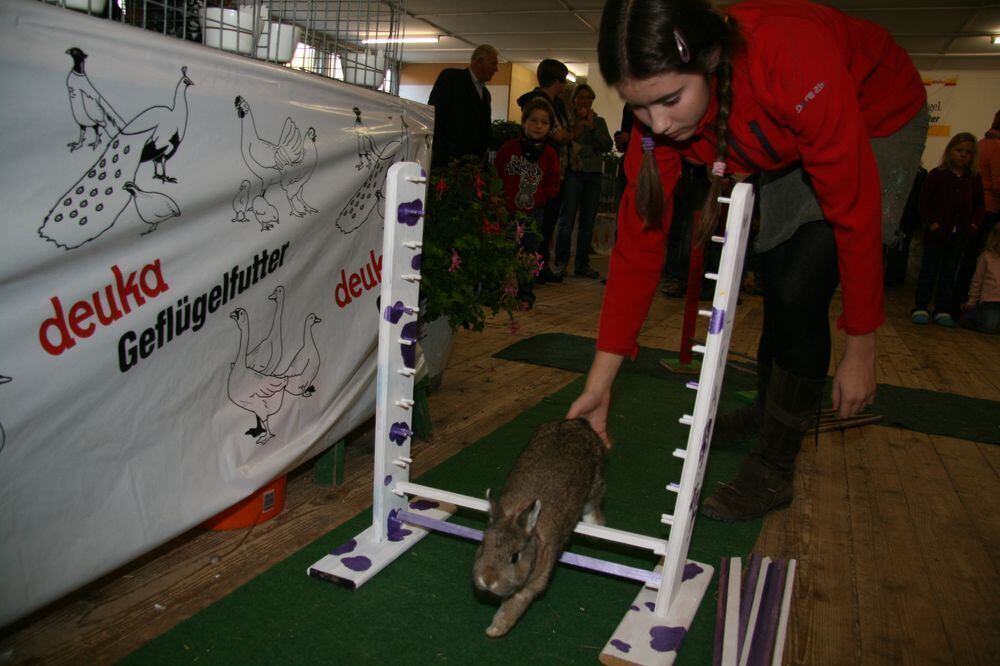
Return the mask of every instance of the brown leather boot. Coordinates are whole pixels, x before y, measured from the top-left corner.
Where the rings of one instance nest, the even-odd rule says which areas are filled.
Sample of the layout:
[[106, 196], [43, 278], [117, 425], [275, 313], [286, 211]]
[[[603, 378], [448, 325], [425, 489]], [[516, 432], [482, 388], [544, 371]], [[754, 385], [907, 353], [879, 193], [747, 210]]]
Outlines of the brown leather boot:
[[794, 464], [804, 434], [814, 421], [821, 398], [825, 380], [804, 378], [787, 373], [775, 364], [772, 371], [764, 408], [762, 429], [758, 443], [743, 462], [736, 476], [703, 502], [701, 512], [712, 519], [729, 522], [750, 520], [792, 503]]
[[711, 447], [718, 449], [728, 449], [733, 448], [743, 441], [760, 432], [762, 426], [764, 407], [771, 370], [771, 366], [758, 362], [757, 369], [757, 394], [753, 402], [726, 413], [718, 417], [713, 429]]

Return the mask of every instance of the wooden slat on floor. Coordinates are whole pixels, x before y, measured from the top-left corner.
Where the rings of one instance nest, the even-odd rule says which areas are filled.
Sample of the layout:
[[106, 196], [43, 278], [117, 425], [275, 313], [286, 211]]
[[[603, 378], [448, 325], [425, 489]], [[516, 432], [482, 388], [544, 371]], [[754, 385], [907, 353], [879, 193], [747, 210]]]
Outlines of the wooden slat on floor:
[[[1000, 576], [1000, 446], [873, 426], [820, 435], [818, 449], [811, 438], [804, 443], [795, 479], [795, 500], [790, 508], [768, 515], [755, 550], [765, 555], [800, 560], [785, 662], [789, 664], [1000, 664]], [[290, 475], [284, 511], [273, 520], [248, 531], [210, 532], [195, 530], [0, 633], [0, 663], [112, 663], [371, 505], [372, 447], [370, 430], [347, 447], [345, 484], [336, 490], [313, 484], [309, 463]], [[515, 332], [504, 317], [493, 318], [482, 333], [459, 332], [441, 388], [430, 396], [433, 435], [414, 447], [414, 473], [430, 469], [576, 377], [576, 373], [494, 359], [491, 354], [525, 337], [553, 331], [594, 337], [603, 289], [599, 281], [568, 278], [563, 284], [538, 286], [536, 308], [521, 315]], [[912, 291], [904, 286], [887, 294], [887, 321], [879, 333], [879, 382], [1000, 400], [1000, 337], [910, 323]], [[640, 336], [641, 344], [678, 349], [684, 301], [658, 296]], [[762, 317], [761, 298], [744, 294], [731, 344], [733, 353], [755, 355]], [[835, 334], [832, 369], [843, 353], [843, 337]], [[594, 262], [604, 274], [606, 259]], [[702, 321], [695, 336], [705, 336]]]

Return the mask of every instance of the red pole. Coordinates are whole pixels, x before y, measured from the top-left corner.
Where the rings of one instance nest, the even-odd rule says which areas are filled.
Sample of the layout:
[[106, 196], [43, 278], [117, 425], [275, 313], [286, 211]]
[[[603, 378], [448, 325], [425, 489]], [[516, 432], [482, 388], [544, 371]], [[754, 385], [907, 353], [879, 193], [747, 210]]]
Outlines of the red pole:
[[697, 243], [697, 232], [700, 215], [700, 211], [695, 211], [692, 220], [690, 258], [685, 299], [684, 316], [682, 327], [679, 356], [680, 365], [690, 365], [692, 361], [692, 339], [695, 335], [698, 312], [699, 295], [701, 291], [703, 260], [703, 247]]

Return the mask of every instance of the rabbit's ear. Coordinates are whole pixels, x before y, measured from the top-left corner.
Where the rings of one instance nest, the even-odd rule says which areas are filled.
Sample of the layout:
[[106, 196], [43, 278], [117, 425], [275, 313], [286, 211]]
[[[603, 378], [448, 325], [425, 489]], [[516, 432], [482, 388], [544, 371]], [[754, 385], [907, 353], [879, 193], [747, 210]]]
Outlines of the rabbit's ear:
[[516, 522], [519, 527], [524, 530], [525, 534], [530, 534], [536, 525], [541, 507], [541, 501], [536, 499], [534, 503], [525, 508], [518, 516]]

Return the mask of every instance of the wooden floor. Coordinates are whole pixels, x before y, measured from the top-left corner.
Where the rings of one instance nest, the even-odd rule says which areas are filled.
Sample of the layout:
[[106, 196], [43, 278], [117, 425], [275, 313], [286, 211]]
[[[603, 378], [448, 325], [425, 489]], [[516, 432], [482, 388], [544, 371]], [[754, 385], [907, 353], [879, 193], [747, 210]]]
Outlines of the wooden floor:
[[[755, 551], [772, 556], [799, 560], [786, 664], [1000, 664], [1000, 446], [876, 426], [820, 435], [819, 447], [805, 445], [798, 464], [793, 505], [767, 517]], [[333, 489], [315, 484], [309, 463], [290, 474], [285, 510], [275, 519], [248, 531], [220, 532], [193, 531], [0, 633], [0, 663], [90, 664], [114, 662], [371, 505], [372, 435], [367, 431], [347, 447], [345, 484]], [[493, 359], [491, 354], [522, 338], [550, 331], [594, 336], [602, 289], [598, 281], [570, 278], [564, 284], [539, 287], [536, 308], [520, 317], [515, 332], [502, 317], [492, 321], [483, 334], [459, 333], [441, 388], [430, 397], [434, 436], [414, 447], [415, 475], [433, 467], [577, 376], [573, 373]], [[889, 322], [879, 331], [879, 382], [1000, 400], [1000, 337], [909, 323], [910, 288], [904, 286], [888, 295]], [[640, 339], [643, 344], [677, 349], [682, 318], [681, 300], [658, 297]], [[744, 295], [730, 350], [754, 355], [762, 316], [760, 298]], [[841, 338], [835, 344], [835, 360], [843, 350]]]

